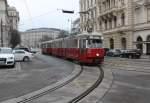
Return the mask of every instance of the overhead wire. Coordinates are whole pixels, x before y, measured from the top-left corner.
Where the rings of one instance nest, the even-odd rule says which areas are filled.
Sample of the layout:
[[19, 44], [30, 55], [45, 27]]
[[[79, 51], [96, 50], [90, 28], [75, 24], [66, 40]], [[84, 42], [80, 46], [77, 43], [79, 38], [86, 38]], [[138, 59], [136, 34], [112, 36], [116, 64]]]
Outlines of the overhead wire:
[[[33, 19], [36, 19], [43, 16], [54, 13], [58, 10], [52, 10], [54, 11], [49, 11], [47, 12], [36, 16], [25, 20], [29, 21], [33, 21]], [[21, 23], [23, 24], [18, 24], [21, 25], [25, 25], [25, 23]]]
[[29, 17], [29, 19], [31, 19], [32, 27], [34, 23], [33, 22], [31, 18], [33, 18], [32, 17], [28, 4], [27, 0], [24, 0], [25, 6], [27, 10]]

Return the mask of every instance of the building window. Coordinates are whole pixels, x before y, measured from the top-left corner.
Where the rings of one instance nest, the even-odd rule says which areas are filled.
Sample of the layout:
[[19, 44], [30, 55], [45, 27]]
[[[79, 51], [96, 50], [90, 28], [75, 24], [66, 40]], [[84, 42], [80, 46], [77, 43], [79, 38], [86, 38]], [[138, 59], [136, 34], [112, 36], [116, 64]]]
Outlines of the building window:
[[115, 5], [115, 0], [112, 0], [112, 7], [116, 6]]
[[126, 50], [126, 38], [122, 38], [121, 41], [123, 51], [124, 50]]
[[114, 41], [111, 37], [110, 42], [110, 49], [114, 49]]
[[110, 0], [108, 0], [108, 7], [110, 10]]
[[107, 30], [107, 20], [105, 20], [105, 30]]
[[125, 25], [125, 17], [124, 12], [121, 16], [121, 22], [122, 26]]
[[102, 23], [103, 22], [99, 21], [99, 26], [101, 30], [102, 27]]
[[121, 4], [124, 5], [124, 3], [125, 5], [124, 0], [121, 0]]
[[[150, 55], [150, 43], [147, 43], [147, 54]], [[150, 34], [147, 38], [147, 41], [150, 41]]]
[[112, 20], [110, 18], [109, 23], [109, 29], [112, 29]]
[[150, 8], [147, 8], [147, 21], [150, 22]]
[[117, 17], [115, 15], [114, 20], [114, 26], [116, 29], [117, 25]]
[[139, 36], [137, 39], [138, 44], [136, 45], [137, 47], [137, 49], [140, 49], [143, 53], [143, 44], [141, 42], [143, 41], [141, 37]]
[[150, 41], [150, 34], [147, 38], [147, 41]]

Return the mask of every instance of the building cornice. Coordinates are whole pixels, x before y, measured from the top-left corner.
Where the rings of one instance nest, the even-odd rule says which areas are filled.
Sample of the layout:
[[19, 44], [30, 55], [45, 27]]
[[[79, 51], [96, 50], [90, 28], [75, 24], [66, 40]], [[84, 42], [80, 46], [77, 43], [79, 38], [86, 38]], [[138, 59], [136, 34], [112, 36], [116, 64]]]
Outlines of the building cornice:
[[133, 31], [133, 28], [132, 30], [130, 25], [126, 25], [128, 26], [124, 26], [111, 29], [107, 30], [104, 30], [102, 31], [104, 35], [107, 34], [118, 33], [130, 31]]

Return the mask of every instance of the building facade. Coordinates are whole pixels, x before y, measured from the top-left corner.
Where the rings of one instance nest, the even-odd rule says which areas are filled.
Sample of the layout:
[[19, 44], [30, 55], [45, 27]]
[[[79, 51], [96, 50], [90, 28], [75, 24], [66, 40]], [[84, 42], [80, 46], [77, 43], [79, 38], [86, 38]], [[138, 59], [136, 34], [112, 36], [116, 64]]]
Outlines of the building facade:
[[80, 0], [80, 30], [83, 31], [90, 31], [88, 32], [93, 31], [97, 31], [98, 30], [97, 27], [97, 13], [98, 15], [96, 5], [97, 4], [96, 0]]
[[0, 46], [9, 46], [10, 34], [11, 30], [17, 30], [18, 28], [19, 17], [19, 13], [17, 11], [14, 7], [10, 7], [7, 2], [7, 0], [0, 0]]
[[74, 21], [73, 21], [71, 29], [71, 33], [72, 35], [76, 35], [80, 33], [80, 18], [78, 18]]
[[150, 0], [135, 0], [134, 16], [135, 20], [134, 18], [134, 25], [135, 23], [134, 30], [134, 41], [133, 39], [134, 43], [133, 41], [135, 47], [142, 50], [144, 54], [150, 54]]
[[7, 0], [0, 0], [0, 46], [8, 46], [8, 41], [9, 37], [8, 39], [9, 28], [10, 26], [9, 25], [9, 21], [7, 7], [8, 5]]
[[[86, 27], [87, 28], [92, 28], [92, 31], [102, 32], [103, 34], [104, 40], [104, 44], [105, 48], [116, 49], [141, 49], [141, 51], [145, 54], [150, 54], [150, 21], [149, 23], [150, 17], [150, 8], [149, 3], [150, 5], [150, 0], [80, 0], [80, 10], [81, 16], [80, 14], [81, 24], [81, 31], [87, 31]], [[93, 22], [88, 22], [91, 21]], [[91, 27], [88, 26], [90, 25]]]
[[39, 48], [42, 41], [46, 41], [58, 38], [61, 33], [61, 30], [60, 29], [48, 28], [38, 28], [36, 29], [31, 29], [24, 32], [21, 32], [21, 37], [22, 41], [21, 45], [24, 46], [32, 48]]
[[15, 7], [11, 7], [9, 5], [7, 10], [8, 10], [9, 21], [10, 29], [13, 30], [18, 30], [18, 25], [20, 18], [19, 17], [19, 13], [16, 9]]

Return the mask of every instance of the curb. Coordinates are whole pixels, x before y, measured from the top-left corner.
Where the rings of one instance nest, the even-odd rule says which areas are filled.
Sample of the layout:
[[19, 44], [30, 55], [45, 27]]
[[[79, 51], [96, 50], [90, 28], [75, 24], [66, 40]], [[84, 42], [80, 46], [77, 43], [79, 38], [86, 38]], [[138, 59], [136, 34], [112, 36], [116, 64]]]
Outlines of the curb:
[[80, 72], [81, 68], [80, 66], [75, 64], [75, 68], [73, 72], [68, 76], [60, 81], [53, 84], [49, 86], [45, 87], [41, 89], [30, 93], [23, 96], [11, 99], [1, 102], [2, 103], [18, 103], [22, 101], [35, 96], [39, 94], [44, 93], [44, 92], [49, 90], [67, 81], [72, 78]]

